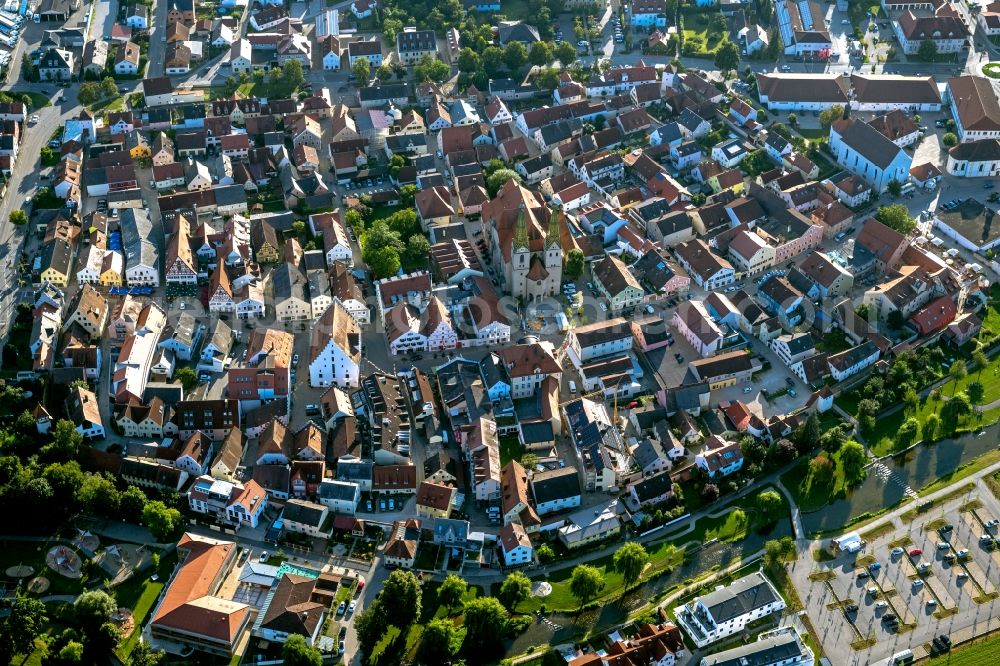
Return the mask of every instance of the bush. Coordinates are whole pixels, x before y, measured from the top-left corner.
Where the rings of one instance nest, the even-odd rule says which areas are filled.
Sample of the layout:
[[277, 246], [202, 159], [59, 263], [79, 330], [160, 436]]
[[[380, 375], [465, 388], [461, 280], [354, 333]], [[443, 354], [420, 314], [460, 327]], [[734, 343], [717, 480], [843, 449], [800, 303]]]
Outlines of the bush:
[[957, 145], [958, 141], [957, 137], [953, 132], [949, 132], [943, 135], [942, 140], [943, 145], [947, 147], [952, 147]]

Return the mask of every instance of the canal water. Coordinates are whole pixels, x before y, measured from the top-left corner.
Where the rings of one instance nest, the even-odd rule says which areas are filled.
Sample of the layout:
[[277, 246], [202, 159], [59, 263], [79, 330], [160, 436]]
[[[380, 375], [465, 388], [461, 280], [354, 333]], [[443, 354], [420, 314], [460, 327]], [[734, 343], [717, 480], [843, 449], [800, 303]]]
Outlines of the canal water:
[[929, 446], [919, 445], [903, 455], [888, 459], [869, 467], [868, 475], [863, 483], [849, 492], [846, 498], [838, 500], [818, 511], [802, 514], [803, 528], [808, 532], [832, 530], [867, 512], [895, 504], [907, 496], [913, 496], [914, 492], [977, 457], [997, 447], [1000, 440], [1000, 424], [994, 424], [977, 433], [969, 433], [955, 439], [944, 440]]
[[609, 602], [601, 608], [571, 616], [560, 613], [548, 613], [544, 617], [536, 615], [530, 627], [509, 645], [507, 655], [521, 654], [530, 646], [538, 647], [568, 642], [575, 636], [600, 628], [612, 629], [625, 622], [630, 612], [644, 605], [667, 589], [699, 576], [715, 567], [725, 567], [763, 548], [764, 541], [792, 534], [790, 521], [781, 521], [765, 534], [751, 532], [744, 540], [733, 543], [718, 543], [712, 544], [694, 553], [679, 567], [643, 584], [619, 599]]

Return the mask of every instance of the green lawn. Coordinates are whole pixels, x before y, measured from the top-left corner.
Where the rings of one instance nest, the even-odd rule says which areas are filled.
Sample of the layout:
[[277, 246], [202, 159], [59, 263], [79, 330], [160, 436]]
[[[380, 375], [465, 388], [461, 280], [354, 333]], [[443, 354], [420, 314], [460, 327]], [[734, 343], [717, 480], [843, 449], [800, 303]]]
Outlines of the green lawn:
[[821, 128], [808, 129], [800, 128], [796, 130], [805, 138], [810, 140], [823, 139], [829, 135], [828, 131]]
[[520, 461], [525, 452], [524, 448], [520, 443], [517, 437], [506, 437], [499, 440], [500, 448], [501, 466], [505, 466], [509, 461], [514, 460]]
[[711, 19], [718, 14], [712, 12], [704, 12], [700, 13], [687, 13], [683, 14], [684, 24], [683, 32], [685, 49], [689, 48], [689, 44], [697, 43], [701, 45], [696, 50], [698, 54], [714, 54], [724, 42], [725, 33], [713, 30], [711, 26]]
[[30, 105], [33, 111], [52, 105], [49, 97], [40, 93], [34, 92], [25, 92], [11, 91], [11, 94], [16, 95], [27, 95], [30, 99]]
[[177, 556], [175, 552], [162, 558], [157, 570], [158, 580], [153, 582], [149, 577], [153, 573], [150, 569], [142, 575], [135, 577], [118, 586], [115, 590], [115, 596], [119, 605], [132, 609], [136, 628], [132, 633], [119, 647], [117, 653], [123, 659], [127, 657], [135, 647], [142, 629], [173, 570], [177, 563]]

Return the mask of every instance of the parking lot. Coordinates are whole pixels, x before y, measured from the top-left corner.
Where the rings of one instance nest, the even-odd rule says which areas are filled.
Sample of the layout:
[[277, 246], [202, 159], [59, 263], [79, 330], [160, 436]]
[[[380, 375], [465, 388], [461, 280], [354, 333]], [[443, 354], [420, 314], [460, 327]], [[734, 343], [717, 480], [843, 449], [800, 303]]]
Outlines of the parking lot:
[[826, 653], [834, 664], [872, 664], [907, 647], [918, 657], [932, 653], [932, 641], [943, 634], [956, 643], [996, 628], [1000, 603], [1000, 550], [995, 549], [1000, 504], [992, 494], [973, 491], [923, 514], [868, 543], [858, 554], [842, 554], [830, 562], [799, 561], [793, 572], [803, 594], [803, 601]]

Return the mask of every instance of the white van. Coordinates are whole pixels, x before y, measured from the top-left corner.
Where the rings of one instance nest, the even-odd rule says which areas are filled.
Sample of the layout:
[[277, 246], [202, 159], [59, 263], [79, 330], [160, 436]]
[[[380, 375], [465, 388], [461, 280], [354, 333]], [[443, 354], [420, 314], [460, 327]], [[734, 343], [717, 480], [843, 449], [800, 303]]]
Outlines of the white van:
[[577, 390], [577, 388], [575, 382], [576, 381], [570, 380], [569, 383], [570, 390], [572, 394], [576, 394]]

